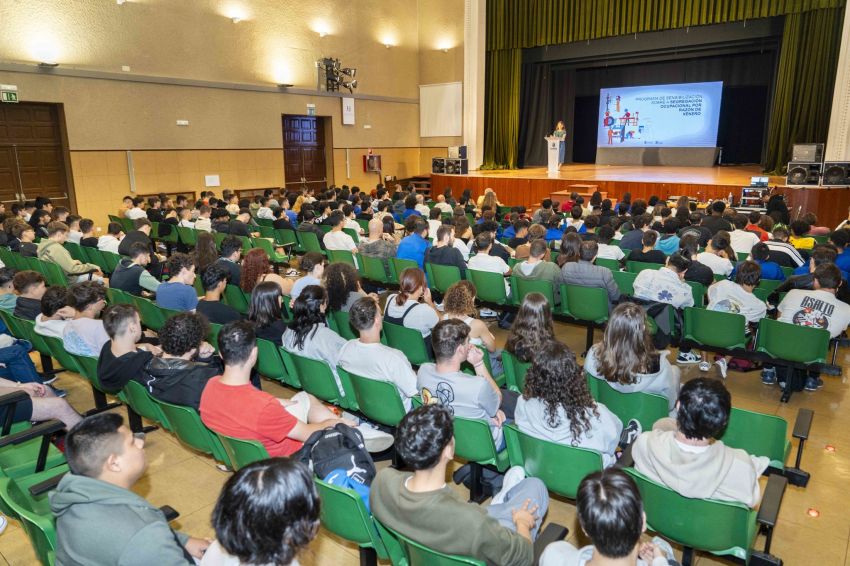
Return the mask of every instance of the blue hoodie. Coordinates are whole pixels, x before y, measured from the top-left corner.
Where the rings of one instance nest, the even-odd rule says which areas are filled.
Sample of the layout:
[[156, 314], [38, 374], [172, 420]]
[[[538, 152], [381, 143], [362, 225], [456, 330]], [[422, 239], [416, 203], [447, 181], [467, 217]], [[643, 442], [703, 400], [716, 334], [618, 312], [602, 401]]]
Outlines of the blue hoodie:
[[678, 251], [680, 239], [675, 233], [661, 236], [657, 241], [655, 248], [661, 251], [666, 255], [669, 256]]

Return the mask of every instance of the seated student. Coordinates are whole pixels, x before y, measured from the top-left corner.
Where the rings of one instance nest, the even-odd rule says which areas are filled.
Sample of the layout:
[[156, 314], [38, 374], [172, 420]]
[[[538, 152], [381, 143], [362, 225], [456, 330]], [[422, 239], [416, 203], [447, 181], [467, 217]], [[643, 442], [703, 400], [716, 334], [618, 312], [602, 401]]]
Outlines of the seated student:
[[152, 357], [144, 368], [140, 379], [152, 396], [166, 402], [198, 409], [202, 392], [208, 380], [213, 377], [221, 374], [223, 367], [219, 358], [214, 355], [214, 348], [204, 341], [207, 331], [207, 322], [197, 313], [181, 313], [166, 320], [158, 335], [162, 352], [161, 357]]
[[650, 229], [649, 225], [651, 221], [651, 216], [643, 214], [631, 217], [632, 229], [624, 233], [620, 241], [619, 247], [624, 250], [643, 249], [642, 240], [643, 234]]
[[841, 272], [833, 263], [824, 263], [817, 266], [813, 271], [812, 276], [813, 281], [812, 289], [794, 288], [789, 291], [778, 307], [779, 315], [778, 320], [803, 326], [827, 329], [833, 339], [839, 336], [847, 327], [850, 322], [850, 306], [836, 297], [836, 293], [842, 282]]
[[167, 260], [167, 267], [170, 277], [168, 281], [160, 284], [157, 290], [156, 302], [160, 307], [180, 311], [193, 311], [197, 308], [198, 297], [193, 285], [196, 276], [194, 258], [188, 254], [175, 253]]
[[454, 245], [455, 239], [455, 226], [442, 224], [438, 228], [434, 233], [435, 239], [434, 245], [426, 250], [425, 255], [424, 262], [438, 265], [453, 266], [458, 268], [462, 277], [466, 277], [467, 265], [462, 254]]
[[93, 282], [85, 282], [75, 284], [68, 288], [67, 299], [68, 306], [74, 309], [74, 318], [67, 323], [63, 335], [64, 347], [71, 353], [77, 355], [97, 357], [103, 346], [109, 339], [102, 322], [98, 318], [106, 303], [106, 293], [103, 285]]
[[397, 252], [397, 245], [393, 235], [384, 233], [384, 225], [382, 220], [376, 216], [376, 217], [369, 220], [368, 229], [368, 237], [362, 238], [358, 245], [358, 250], [361, 255], [380, 259], [384, 265], [385, 270], [389, 275], [389, 258], [395, 257]]
[[74, 243], [79, 245], [82, 235], [79, 224], [81, 220], [81, 217], [77, 215], [68, 215], [65, 222], [68, 224], [69, 228], [68, 242]]
[[38, 248], [34, 241], [36, 237], [34, 229], [28, 224], [22, 222], [18, 222], [12, 226], [12, 233], [16, 241], [17, 245], [10, 245], [10, 249], [19, 253], [25, 257], [37, 257]]
[[212, 227], [211, 218], [212, 208], [207, 205], [201, 205], [198, 209], [198, 217], [195, 219], [194, 228], [199, 231], [212, 232]]
[[331, 250], [349, 251], [353, 254], [358, 254], [358, 249], [357, 244], [349, 234], [343, 231], [345, 224], [345, 217], [341, 211], [334, 211], [327, 220], [332, 229], [323, 236], [324, 249]]
[[437, 233], [438, 229], [442, 226], [442, 213], [437, 207], [430, 209], [427, 215], [428, 219], [429, 229], [428, 231], [429, 237], [432, 241], [437, 237]]
[[212, 515], [212, 523], [217, 537], [204, 554], [200, 566], [220, 566], [244, 564], [267, 564], [298, 566], [298, 554], [318, 535], [320, 523], [320, 501], [313, 479], [313, 474], [305, 465], [288, 458], [274, 458], [247, 465], [231, 476], [221, 490]]
[[367, 378], [392, 383], [396, 386], [406, 411], [411, 410], [411, 398], [418, 394], [416, 374], [404, 353], [380, 343], [383, 317], [376, 297], [366, 296], [358, 299], [349, 311], [350, 324], [359, 332], [359, 339], [348, 340], [339, 352], [337, 364], [346, 371]]
[[318, 252], [308, 252], [301, 257], [300, 264], [300, 269], [307, 274], [296, 280], [293, 285], [289, 296], [293, 302], [299, 296], [303, 289], [310, 285], [321, 285], [325, 267], [327, 263], [325, 256]]
[[633, 248], [626, 259], [629, 261], [634, 261], [646, 263], [657, 263], [662, 264], [666, 263], [667, 256], [660, 250], [654, 248], [658, 239], [658, 234], [653, 230], [649, 229], [641, 236], [641, 248]]
[[15, 292], [13, 281], [16, 274], [15, 270], [7, 267], [4, 267], [0, 269], [0, 310], [12, 313], [14, 312], [18, 298], [18, 296]]
[[646, 323], [646, 313], [641, 307], [633, 303], [622, 303], [614, 309], [604, 331], [603, 340], [591, 347], [586, 356], [584, 370], [593, 377], [605, 380], [614, 389], [623, 393], [641, 392], [662, 395], [668, 399], [668, 409], [673, 413], [678, 394], [681, 374], [679, 368], [670, 364], [668, 359], [669, 351], [656, 351]]
[[232, 219], [223, 226], [217, 225], [215, 230], [219, 232], [224, 232], [234, 236], [253, 237], [257, 237], [258, 233], [253, 232], [251, 226], [251, 214], [248, 208], [241, 208], [235, 219]]
[[251, 292], [257, 283], [266, 281], [276, 283], [280, 288], [283, 295], [290, 295], [294, 284], [293, 279], [285, 278], [273, 272], [269, 256], [266, 251], [260, 248], [253, 248], [244, 257], [242, 265], [242, 273], [240, 279], [240, 286], [243, 291], [247, 293]]
[[82, 235], [79, 243], [81, 246], [97, 248], [98, 247], [99, 239], [96, 234], [94, 228], [95, 228], [93, 219], [83, 218], [79, 224]]
[[177, 210], [177, 212], [179, 219], [177, 226], [185, 228], [195, 229], [195, 223], [192, 219], [192, 209], [185, 207]]
[[34, 331], [39, 335], [57, 338], [61, 340], [68, 322], [74, 316], [74, 310], [67, 306], [67, 289], [60, 286], [52, 286], [47, 288], [42, 297], [40, 304], [40, 312], [35, 319]]
[[370, 452], [379, 452], [391, 446], [392, 437], [369, 427], [358, 426], [352, 420], [336, 418], [335, 414], [313, 396], [303, 391], [298, 393], [289, 400], [279, 399], [251, 385], [251, 373], [257, 359], [256, 339], [252, 323], [245, 321], [238, 321], [224, 326], [219, 335], [219, 347], [225, 366], [223, 374], [208, 381], [201, 398], [200, 409], [202, 421], [215, 432], [236, 438], [261, 441], [271, 457], [280, 456], [289, 456], [296, 452], [313, 433], [342, 423], [357, 428], [363, 434], [366, 447]]
[[619, 246], [610, 244], [614, 237], [614, 229], [610, 225], [606, 225], [599, 228], [597, 235], [598, 241], [598, 251], [597, 258], [611, 259], [619, 261], [623, 260], [625, 258], [625, 254]]
[[[21, 371], [22, 365], [8, 361], [5, 355], [7, 348], [0, 348], [0, 360], [4, 364], [0, 369], [0, 396], [23, 391], [29, 396], [28, 400], [17, 402], [12, 417], [12, 423], [27, 422], [41, 422], [55, 419], [62, 421], [68, 430], [79, 422], [82, 418], [76, 411], [64, 398], [64, 391], [55, 389], [38, 381], [32, 380], [25, 380], [23, 373], [30, 370]], [[31, 362], [26, 352], [22, 352], [20, 358]]]
[[136, 197], [132, 199], [132, 207], [125, 211], [125, 216], [130, 219], [134, 220], [139, 218], [143, 218], [147, 219], [147, 215], [143, 208], [144, 202], [144, 197]]
[[655, 245], [656, 249], [663, 252], [667, 257], [678, 251], [680, 238], [677, 234], [680, 226], [678, 221], [673, 218], [668, 218], [663, 222], [662, 233]]
[[41, 313], [41, 300], [46, 290], [45, 280], [42, 274], [35, 271], [28, 270], [26, 271], [21, 271], [14, 275], [13, 282], [15, 290], [19, 294], [14, 311], [14, 316], [28, 320], [34, 321], [37, 316]]
[[830, 229], [825, 226], [818, 226], [818, 220], [816, 214], [813, 212], [808, 212], [802, 215], [801, 219], [809, 225], [809, 230], [807, 234], [812, 237], [817, 236], [824, 236], [830, 234]]
[[558, 241], [563, 237], [564, 232], [560, 227], [562, 220], [559, 216], [551, 216], [548, 220], [546, 224], [547, 229], [544, 238], [547, 242]]
[[41, 238], [45, 238], [49, 236], [46, 230], [46, 225], [51, 221], [51, 217], [50, 213], [41, 209], [37, 209], [30, 218], [29, 224], [33, 229], [36, 237]]
[[[565, 345], [556, 341], [549, 341], [539, 351], [525, 377], [525, 385], [522, 396], [518, 399], [515, 412], [516, 424], [520, 430], [532, 436], [561, 444], [591, 449], [602, 454], [603, 465], [607, 467], [616, 462], [616, 452], [623, 426], [618, 417], [591, 396], [582, 368], [577, 364], [574, 353]], [[639, 423], [632, 421], [633, 433], [635, 437], [640, 433]]]
[[635, 470], [688, 498], [736, 501], [754, 508], [759, 502], [761, 496], [758, 479], [769, 464], [769, 458], [762, 456], [752, 456], [740, 449], [731, 448], [716, 438], [726, 427], [731, 409], [731, 396], [722, 381], [708, 378], [696, 378], [683, 385], [676, 406], [676, 419], [661, 419], [654, 426], [652, 431], [644, 432], [632, 446]]
[[111, 288], [120, 290], [136, 296], [144, 296], [145, 292], [156, 293], [161, 284], [146, 268], [151, 262], [150, 248], [141, 242], [137, 242], [131, 246], [129, 251], [130, 257], [121, 259], [110, 277], [109, 282]]
[[634, 297], [648, 301], [666, 303], [670, 304], [677, 308], [689, 307], [694, 305], [693, 294], [690, 286], [684, 282], [685, 275], [692, 261], [676, 253], [667, 258], [666, 266], [657, 270], [651, 269], [644, 269], [638, 274], [633, 283], [634, 291]]
[[[808, 261], [794, 270], [793, 276], [806, 275], [812, 272], [815, 266], [825, 263], [831, 263], [835, 264], [838, 258], [838, 250], [832, 243], [825, 244], [816, 244], [810, 253]], [[846, 281], [848, 278], [848, 273], [842, 270], [842, 278]]]
[[791, 267], [796, 268], [804, 264], [805, 260], [799, 251], [788, 242], [789, 238], [789, 231], [784, 227], [778, 226], [773, 229], [772, 239], [765, 242], [770, 251], [770, 260], [776, 263], [782, 267]]
[[[432, 340], [436, 363], [421, 364], [417, 374], [417, 386], [422, 392], [423, 400], [434, 399], [438, 402], [451, 406], [454, 414], [463, 417], [486, 420], [490, 425], [496, 447], [499, 451], [504, 448], [502, 425], [506, 418], [513, 419], [517, 396], [514, 392], [500, 389], [487, 370], [481, 350], [471, 345], [469, 339], [470, 327], [460, 320], [450, 319], [439, 322], [433, 329]], [[460, 369], [463, 362], [469, 362], [474, 367], [475, 375], [464, 374]]]
[[335, 311], [348, 312], [355, 301], [367, 295], [363, 290], [360, 277], [356, 268], [346, 263], [338, 262], [329, 264], [323, 275], [323, 287], [327, 290], [328, 300], [328, 311]]
[[494, 245], [494, 241], [491, 234], [487, 232], [482, 232], [476, 237], [475, 242], [477, 250], [477, 254], [469, 258], [468, 267], [469, 270], [497, 273], [505, 277], [504, 284], [506, 293], [510, 295], [510, 285], [507, 277], [511, 275], [511, 269], [502, 257], [490, 253]]
[[749, 324], [755, 324], [766, 316], [767, 306], [764, 302], [754, 295], [753, 291], [758, 285], [761, 280], [761, 269], [758, 263], [751, 261], [745, 261], [738, 266], [735, 281], [723, 280], [714, 283], [708, 289], [708, 296], [709, 302], [708, 309], [734, 313], [743, 315]]
[[842, 229], [832, 232], [829, 236], [829, 243], [835, 246], [838, 252], [834, 262], [843, 272], [850, 272], [850, 244], [850, 231]]
[[596, 214], [592, 214], [584, 219], [584, 227], [586, 232], [581, 235], [582, 240], [589, 240], [591, 239], [596, 240], [596, 233], [600, 225], [600, 217]]
[[714, 282], [714, 275], [712, 269], [696, 260], [698, 253], [698, 238], [694, 233], [689, 233], [681, 237], [679, 245], [680, 253], [682, 256], [691, 260], [691, 264], [685, 274], [685, 280], [697, 282], [705, 286], [706, 288]]
[[38, 255], [39, 259], [58, 265], [72, 282], [91, 281], [103, 282], [103, 274], [97, 265], [84, 263], [74, 259], [63, 245], [67, 239], [68, 227], [62, 222], [51, 222], [47, 227], [48, 237], [40, 241], [38, 245]]
[[566, 228], [574, 227], [579, 234], [583, 234], [587, 232], [587, 229], [582, 218], [584, 210], [581, 206], [573, 206], [570, 211], [570, 218], [567, 218], [564, 223]]
[[424, 269], [424, 258], [427, 250], [431, 244], [427, 237], [428, 233], [428, 223], [424, 219], [418, 218], [412, 222], [413, 229], [411, 233], [400, 241], [397, 248], [397, 257], [401, 259], [406, 259], [416, 261], [420, 269]]
[[116, 222], [110, 222], [107, 227], [107, 234], [101, 236], [98, 240], [97, 248], [102, 251], [119, 254], [119, 247], [124, 235], [122, 225]]
[[660, 537], [656, 537], [650, 542], [640, 543], [641, 534], [646, 531], [646, 518], [640, 493], [633, 479], [620, 469], [610, 468], [587, 475], [579, 485], [576, 500], [579, 523], [583, 532], [590, 540], [591, 544], [580, 549], [565, 541], [557, 541], [547, 546], [540, 558], [539, 566], [581, 566], [603, 564], [620, 564], [632, 566], [678, 566], [673, 557], [672, 547]]
[[65, 440], [65, 453], [71, 473], [66, 474], [50, 497], [50, 507], [56, 518], [56, 564], [150, 564], [167, 565], [192, 564], [192, 558], [200, 559], [210, 543], [204, 539], [190, 537], [172, 530], [161, 511], [130, 490], [143, 475], [146, 467], [143, 439], [134, 435], [123, 423], [120, 414], [102, 413], [85, 418], [69, 432]]
[[432, 299], [430, 289], [428, 288], [424, 272], [416, 268], [407, 268], [399, 275], [399, 292], [388, 296], [385, 303], [384, 320], [388, 322], [417, 330], [422, 334], [423, 338], [428, 338], [433, 328], [438, 322], [440, 316]]
[[205, 316], [208, 321], [215, 324], [223, 324], [242, 319], [242, 315], [234, 308], [223, 303], [221, 299], [228, 281], [228, 272], [214, 264], [202, 272], [201, 280], [206, 294], [197, 302], [196, 312]]
[[546, 343], [555, 339], [551, 310], [551, 306], [545, 296], [539, 293], [529, 293], [524, 297], [510, 330], [505, 346], [504, 351], [509, 352], [521, 362], [529, 364]]
[[798, 250], [811, 250], [815, 245], [817, 243], [815, 239], [809, 235], [810, 225], [802, 220], [796, 220], [790, 223], [790, 229], [792, 233], [789, 239], [789, 243]]
[[282, 346], [282, 338], [287, 326], [283, 320], [281, 307], [282, 297], [279, 286], [272, 282], [262, 282], [255, 286], [252, 292], [247, 320], [253, 323], [257, 338], [267, 340], [278, 346]]
[[[775, 289], [770, 295], [769, 300], [772, 304], [777, 304], [780, 293], [784, 293], [792, 289], [813, 289], [813, 273], [818, 266], [823, 265], [830, 264], [834, 265], [837, 256], [834, 248], [830, 245], [818, 245], [813, 250], [807, 262], [795, 271], [795, 274], [788, 278]], [[838, 298], [846, 302], [850, 301], [850, 291], [845, 284], [838, 287]], [[844, 272], [840, 271], [842, 279], [846, 281], [848, 275]]]
[[[761, 267], [761, 279], [766, 280], [773, 280], [784, 281], [786, 278], [784, 273], [778, 264], [770, 260], [770, 251], [768, 247], [765, 243], [759, 242], [753, 246], [750, 252], [750, 260], [754, 261]], [[735, 267], [730, 275], [730, 279], [734, 279], [740, 264]]]
[[142, 382], [143, 369], [154, 356], [162, 354], [160, 348], [149, 344], [139, 344], [142, 334], [141, 323], [135, 306], [127, 304], [114, 304], [105, 310], [103, 316], [103, 326], [110, 339], [102, 347], [98, 361], [97, 372], [100, 383], [109, 392], [118, 392], [132, 379]]
[[717, 275], [729, 276], [733, 269], [733, 265], [732, 260], [736, 259], [733, 254], [730, 257], [730, 242], [729, 233], [722, 230], [714, 234], [708, 244], [705, 251], [697, 254], [697, 260], [708, 267]]
[[443, 553], [472, 557], [493, 564], [508, 566], [528, 565], [533, 562], [533, 543], [548, 509], [548, 491], [538, 478], [525, 478], [521, 468], [513, 467], [500, 492], [484, 507], [469, 503], [445, 483], [446, 469], [454, 457], [452, 412], [442, 405], [426, 405], [407, 414], [398, 426], [396, 450], [413, 473], [386, 468], [378, 473], [371, 486], [370, 501], [372, 512], [381, 523], [423, 545]]
[[242, 254], [242, 241], [238, 238], [232, 236], [228, 236], [221, 242], [221, 251], [220, 258], [212, 264], [224, 270], [229, 274], [228, 283], [234, 285], [239, 286], [241, 281], [241, 269], [240, 262]]
[[317, 217], [315, 212], [312, 208], [302, 208], [302, 214], [296, 230], [301, 233], [308, 232], [315, 234], [320, 245], [321, 249], [325, 249], [323, 240], [324, 232], [319, 226], [321, 222]]
[[586, 240], [581, 243], [578, 262], [567, 262], [561, 269], [561, 282], [570, 285], [575, 285], [586, 287], [600, 288], [606, 290], [609, 302], [609, 306], [620, 299], [620, 292], [610, 269], [593, 264], [598, 252], [598, 243], [594, 240]]
[[[521, 246], [528, 244], [529, 241], [528, 234], [531, 223], [527, 220], [523, 219], [519, 219], [512, 223], [513, 234], [508, 241], [508, 247], [515, 250]], [[506, 229], [504, 237], [508, 237]]]
[[730, 244], [735, 253], [745, 253], [749, 254], [753, 246], [761, 241], [760, 236], [747, 230], [748, 218], [742, 214], [737, 214], [731, 218], [734, 230], [729, 233], [730, 237]]
[[548, 260], [549, 256], [549, 251], [545, 240], [532, 240], [529, 249], [528, 259], [516, 265], [513, 270], [512, 274], [519, 279], [532, 280], [543, 280], [552, 283], [555, 301], [559, 303], [560, 293], [560, 277], [561, 271], [557, 264]]

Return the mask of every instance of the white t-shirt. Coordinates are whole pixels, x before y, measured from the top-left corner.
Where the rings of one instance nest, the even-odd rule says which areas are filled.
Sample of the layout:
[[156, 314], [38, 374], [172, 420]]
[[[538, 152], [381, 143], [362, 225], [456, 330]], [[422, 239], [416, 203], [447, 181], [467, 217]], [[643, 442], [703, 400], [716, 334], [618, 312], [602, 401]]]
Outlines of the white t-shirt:
[[98, 248], [100, 251], [104, 251], [113, 253], [117, 254], [119, 253], [118, 249], [120, 244], [120, 240], [113, 235], [107, 234], [99, 237], [98, 242]]
[[[509, 272], [510, 268], [506, 262], [500, 257], [482, 253], [478, 253], [469, 259], [468, 264], [468, 268], [472, 270], [498, 273], [503, 275]], [[510, 294], [510, 286], [506, 278], [504, 282], [506, 293]]]
[[696, 256], [697, 261], [707, 266], [716, 274], [727, 276], [732, 272], [734, 267], [730, 260], [721, 257], [713, 253], [703, 252]]
[[420, 331], [423, 337], [427, 338], [430, 334], [434, 326], [439, 322], [439, 318], [435, 310], [426, 304], [417, 302], [409, 299], [401, 306], [397, 305], [395, 298], [398, 294], [392, 294], [386, 298], [385, 316], [398, 317], [402, 317], [407, 309], [414, 305], [416, 305], [408, 312], [403, 325], [407, 328], [411, 328]]
[[610, 259], [619, 261], [623, 259], [625, 255], [622, 249], [618, 246], [607, 244], [602, 244], [598, 244], [598, 249], [597, 258]]
[[748, 293], [743, 287], [736, 283], [728, 280], [717, 281], [709, 287], [707, 292], [709, 299], [708, 309], [718, 311], [729, 312], [743, 315], [748, 322], [757, 322], [766, 316], [766, 304], [752, 293]]
[[398, 350], [379, 343], [364, 343], [356, 338], [347, 342], [342, 348], [339, 354], [338, 365], [347, 371], [367, 378], [393, 383], [399, 391], [406, 411], [411, 411], [411, 403], [410, 398], [417, 394], [417, 377], [404, 353]]
[[429, 239], [433, 240], [437, 237], [437, 233], [438, 229], [442, 226], [442, 221], [438, 219], [428, 219], [429, 229]]
[[63, 339], [64, 330], [69, 321], [67, 320], [57, 320], [53, 319], [49, 320], [45, 320], [43, 314], [38, 314], [35, 319], [34, 331], [38, 334], [44, 336], [51, 336], [59, 339]]
[[454, 241], [453, 246], [460, 251], [465, 261], [469, 261], [470, 251], [468, 245], [464, 241], [459, 238], [455, 238]]
[[439, 202], [434, 205], [434, 208], [437, 208], [441, 210], [441, 212], [446, 213], [452, 213], [453, 211], [451, 205], [445, 202]]
[[327, 250], [348, 251], [357, 251], [357, 246], [351, 236], [342, 231], [330, 231], [324, 235], [323, 240], [325, 246]]
[[130, 219], [147, 218], [147, 215], [145, 211], [138, 207], [135, 207], [130, 209], [125, 212], [125, 216]]
[[850, 305], [839, 300], [831, 293], [821, 290], [794, 289], [789, 291], [778, 307], [780, 314], [779, 321], [816, 328], [826, 328], [833, 339], [843, 332], [850, 323]]
[[82, 233], [78, 231], [72, 230], [71, 229], [68, 233], [68, 241], [78, 244], [80, 243], [82, 237]]
[[760, 242], [760, 237], [752, 232], [737, 229], [729, 233], [731, 246], [736, 253], [745, 253], [749, 254], [754, 245]]

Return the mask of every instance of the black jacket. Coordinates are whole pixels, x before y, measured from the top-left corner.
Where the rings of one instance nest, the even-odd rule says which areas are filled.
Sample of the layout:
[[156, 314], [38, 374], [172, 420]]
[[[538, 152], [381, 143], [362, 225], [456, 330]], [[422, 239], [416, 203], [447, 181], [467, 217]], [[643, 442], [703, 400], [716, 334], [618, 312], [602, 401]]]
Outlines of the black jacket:
[[166, 402], [184, 406], [188, 406], [198, 410], [202, 392], [208, 380], [222, 373], [223, 367], [220, 358], [214, 356], [206, 361], [188, 361], [177, 358], [152, 358], [145, 367], [141, 378], [148, 391], [156, 398]]
[[440, 265], [455, 266], [459, 268], [462, 277], [466, 275], [467, 266], [460, 251], [452, 246], [445, 246], [441, 247], [431, 246], [426, 250], [424, 258], [425, 263], [430, 263]]

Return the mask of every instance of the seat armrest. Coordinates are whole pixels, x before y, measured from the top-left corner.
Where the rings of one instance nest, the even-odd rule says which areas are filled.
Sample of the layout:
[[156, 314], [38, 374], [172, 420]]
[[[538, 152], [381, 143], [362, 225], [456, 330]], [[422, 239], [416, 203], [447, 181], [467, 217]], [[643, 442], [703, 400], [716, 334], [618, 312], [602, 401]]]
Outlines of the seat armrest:
[[29, 397], [25, 391], [20, 390], [16, 391], [12, 391], [4, 395], [0, 396], [0, 407], [7, 407], [5, 417], [0, 425], [3, 429], [0, 429], [0, 436], [8, 435], [13, 423], [14, 414], [17, 403], [26, 401]]
[[23, 401], [29, 398], [29, 396], [26, 392], [22, 390], [14, 391], [1, 395], [0, 396], [0, 406], [3, 406]]
[[805, 440], [808, 439], [813, 419], [813, 411], [810, 409], [801, 408], [799, 409], [796, 417], [792, 434], [792, 437]]
[[762, 525], [772, 527], [776, 524], [781, 504], [787, 485], [788, 481], [786, 477], [776, 474], [771, 474], [768, 479], [767, 485], [758, 511], [757, 522]]
[[65, 424], [58, 420], [50, 420], [38, 424], [26, 430], [5, 436], [0, 439], [0, 448], [12, 445], [16, 445], [33, 439], [38, 438], [58, 432], [65, 429]]
[[552, 543], [565, 539], [569, 532], [568, 528], [555, 523], [549, 523], [539, 535], [533, 545], [534, 555], [534, 564], [537, 565], [542, 554], [547, 546]]
[[170, 522], [176, 519], [180, 516], [178, 512], [170, 506], [167, 505], [160, 507], [160, 510], [163, 514], [168, 522]]
[[33, 496], [39, 496], [56, 488], [61, 479], [65, 476], [67, 472], [64, 472], [34, 485], [29, 488], [29, 493]]

